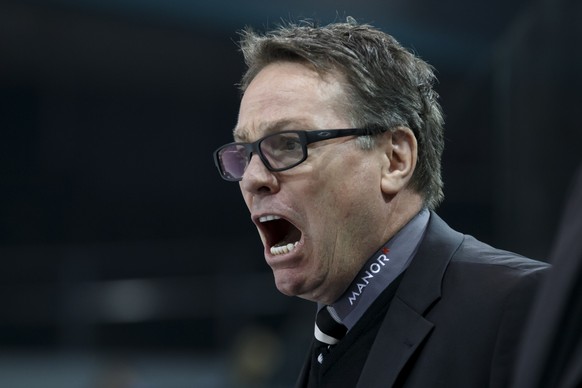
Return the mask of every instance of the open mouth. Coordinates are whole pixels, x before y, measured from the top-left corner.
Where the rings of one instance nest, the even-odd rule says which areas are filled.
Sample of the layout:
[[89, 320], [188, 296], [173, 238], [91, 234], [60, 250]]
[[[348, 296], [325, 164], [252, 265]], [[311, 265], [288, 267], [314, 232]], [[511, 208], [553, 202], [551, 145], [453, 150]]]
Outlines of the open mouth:
[[276, 215], [261, 216], [259, 220], [261, 228], [266, 238], [265, 244], [269, 247], [270, 253], [275, 256], [285, 254], [293, 251], [299, 242], [302, 234], [301, 231], [290, 222]]

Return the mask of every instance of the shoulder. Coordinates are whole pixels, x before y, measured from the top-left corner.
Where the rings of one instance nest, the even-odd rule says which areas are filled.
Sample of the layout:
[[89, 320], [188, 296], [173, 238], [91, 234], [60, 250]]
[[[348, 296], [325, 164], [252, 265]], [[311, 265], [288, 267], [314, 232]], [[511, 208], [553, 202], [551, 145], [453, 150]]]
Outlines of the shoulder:
[[446, 245], [449, 247], [450, 257], [448, 267], [474, 268], [476, 270], [486, 270], [517, 275], [525, 275], [538, 272], [546, 272], [550, 267], [550, 265], [542, 261], [535, 260], [513, 252], [497, 248], [479, 240], [470, 235], [463, 234], [453, 229], [440, 218], [437, 214], [433, 212], [427, 229], [425, 239], [427, 243], [428, 252], [437, 252], [439, 247]]
[[541, 272], [547, 271], [551, 266], [547, 263], [529, 258], [513, 252], [496, 248], [484, 243], [469, 235], [463, 235], [463, 239], [458, 249], [453, 256], [451, 260], [451, 265], [460, 265], [468, 267], [478, 267], [482, 269], [490, 267], [494, 270], [501, 272], [526, 275], [530, 273]]
[[[426, 233], [427, 244], [422, 251], [425, 261], [441, 260], [445, 263], [442, 272], [441, 289], [446, 296], [447, 291], [456, 293], [461, 292], [478, 299], [495, 299], [494, 295], [500, 298], [511, 294], [518, 295], [528, 294], [533, 295], [551, 267], [548, 263], [532, 259], [516, 253], [494, 247], [473, 237], [454, 230], [433, 212]], [[440, 246], [448, 246], [448, 250], [442, 250]], [[442, 257], [448, 251], [448, 260]]]
[[454, 295], [453, 299], [458, 302], [458, 299], [475, 302], [483, 309], [496, 309], [501, 305], [511, 309], [522, 304], [518, 309], [524, 313], [530, 302], [535, 296], [551, 266], [547, 263], [531, 259], [512, 252], [495, 248], [470, 236], [465, 235], [458, 249], [452, 257], [443, 278], [442, 288], [444, 301]]

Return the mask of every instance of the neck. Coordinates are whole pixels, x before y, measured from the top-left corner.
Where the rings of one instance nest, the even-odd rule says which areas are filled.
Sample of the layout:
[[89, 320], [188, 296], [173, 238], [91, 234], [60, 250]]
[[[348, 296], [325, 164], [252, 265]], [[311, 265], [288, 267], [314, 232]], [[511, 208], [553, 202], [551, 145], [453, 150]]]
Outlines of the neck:
[[423, 207], [422, 197], [417, 193], [410, 191], [405, 191], [394, 196], [385, 202], [385, 207], [376, 213], [372, 224], [379, 229], [370, 229], [369, 239], [369, 243], [366, 249], [360, 252], [361, 256], [356, 260], [359, 264], [354, 266], [354, 273], [344, 273], [340, 282], [334, 282], [334, 289], [320, 289], [318, 295], [305, 295], [299, 296], [325, 305], [334, 303], [345, 291], [361, 268], [374, 252], [395, 235], [413, 218], [418, 214]]
[[400, 192], [386, 202], [387, 209], [386, 210], [383, 223], [384, 227], [382, 234], [382, 240], [379, 245], [390, 239], [416, 215], [420, 212], [424, 205], [421, 195], [410, 190], [407, 189], [401, 192]]

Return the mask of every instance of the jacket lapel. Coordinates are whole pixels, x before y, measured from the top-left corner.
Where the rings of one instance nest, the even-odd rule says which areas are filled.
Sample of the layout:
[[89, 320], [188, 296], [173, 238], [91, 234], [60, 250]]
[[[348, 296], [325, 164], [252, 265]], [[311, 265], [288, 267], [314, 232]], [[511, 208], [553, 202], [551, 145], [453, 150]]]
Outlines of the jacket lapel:
[[400, 373], [420, 345], [430, 333], [434, 325], [424, 317], [428, 309], [441, 297], [441, 285], [445, 270], [454, 253], [460, 245], [463, 239], [463, 235], [453, 230], [440, 218], [435, 213], [431, 212], [431, 217], [423, 240], [415, 256], [405, 274], [385, 317], [369, 355], [358, 382], [358, 387], [367, 388], [392, 386], [396, 381]]
[[312, 341], [308, 355], [306, 357], [299, 376], [295, 384], [295, 388], [302, 388], [307, 387], [307, 383], [308, 383], [311, 366], [311, 356], [314, 351], [314, 341]]

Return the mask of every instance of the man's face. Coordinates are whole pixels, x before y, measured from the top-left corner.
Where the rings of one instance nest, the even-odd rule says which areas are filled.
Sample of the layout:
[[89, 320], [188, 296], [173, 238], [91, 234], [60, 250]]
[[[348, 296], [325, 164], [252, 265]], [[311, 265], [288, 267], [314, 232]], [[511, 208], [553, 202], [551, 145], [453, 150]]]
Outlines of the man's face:
[[[254, 154], [239, 185], [265, 248], [264, 253], [266, 261], [273, 271], [277, 287], [282, 293], [324, 303], [333, 303], [349, 285], [367, 258], [383, 243], [378, 216], [385, 201], [380, 185], [382, 165], [386, 156], [379, 147], [364, 151], [358, 147], [354, 137], [346, 137], [309, 144], [307, 161], [291, 169], [280, 172], [270, 172]], [[238, 122], [235, 131], [235, 141], [252, 142], [268, 134], [288, 130], [339, 129], [351, 127], [343, 103], [342, 77], [331, 75], [324, 79], [316, 72], [303, 64], [291, 62], [277, 62], [267, 66], [256, 76], [247, 89], [241, 102]]]

